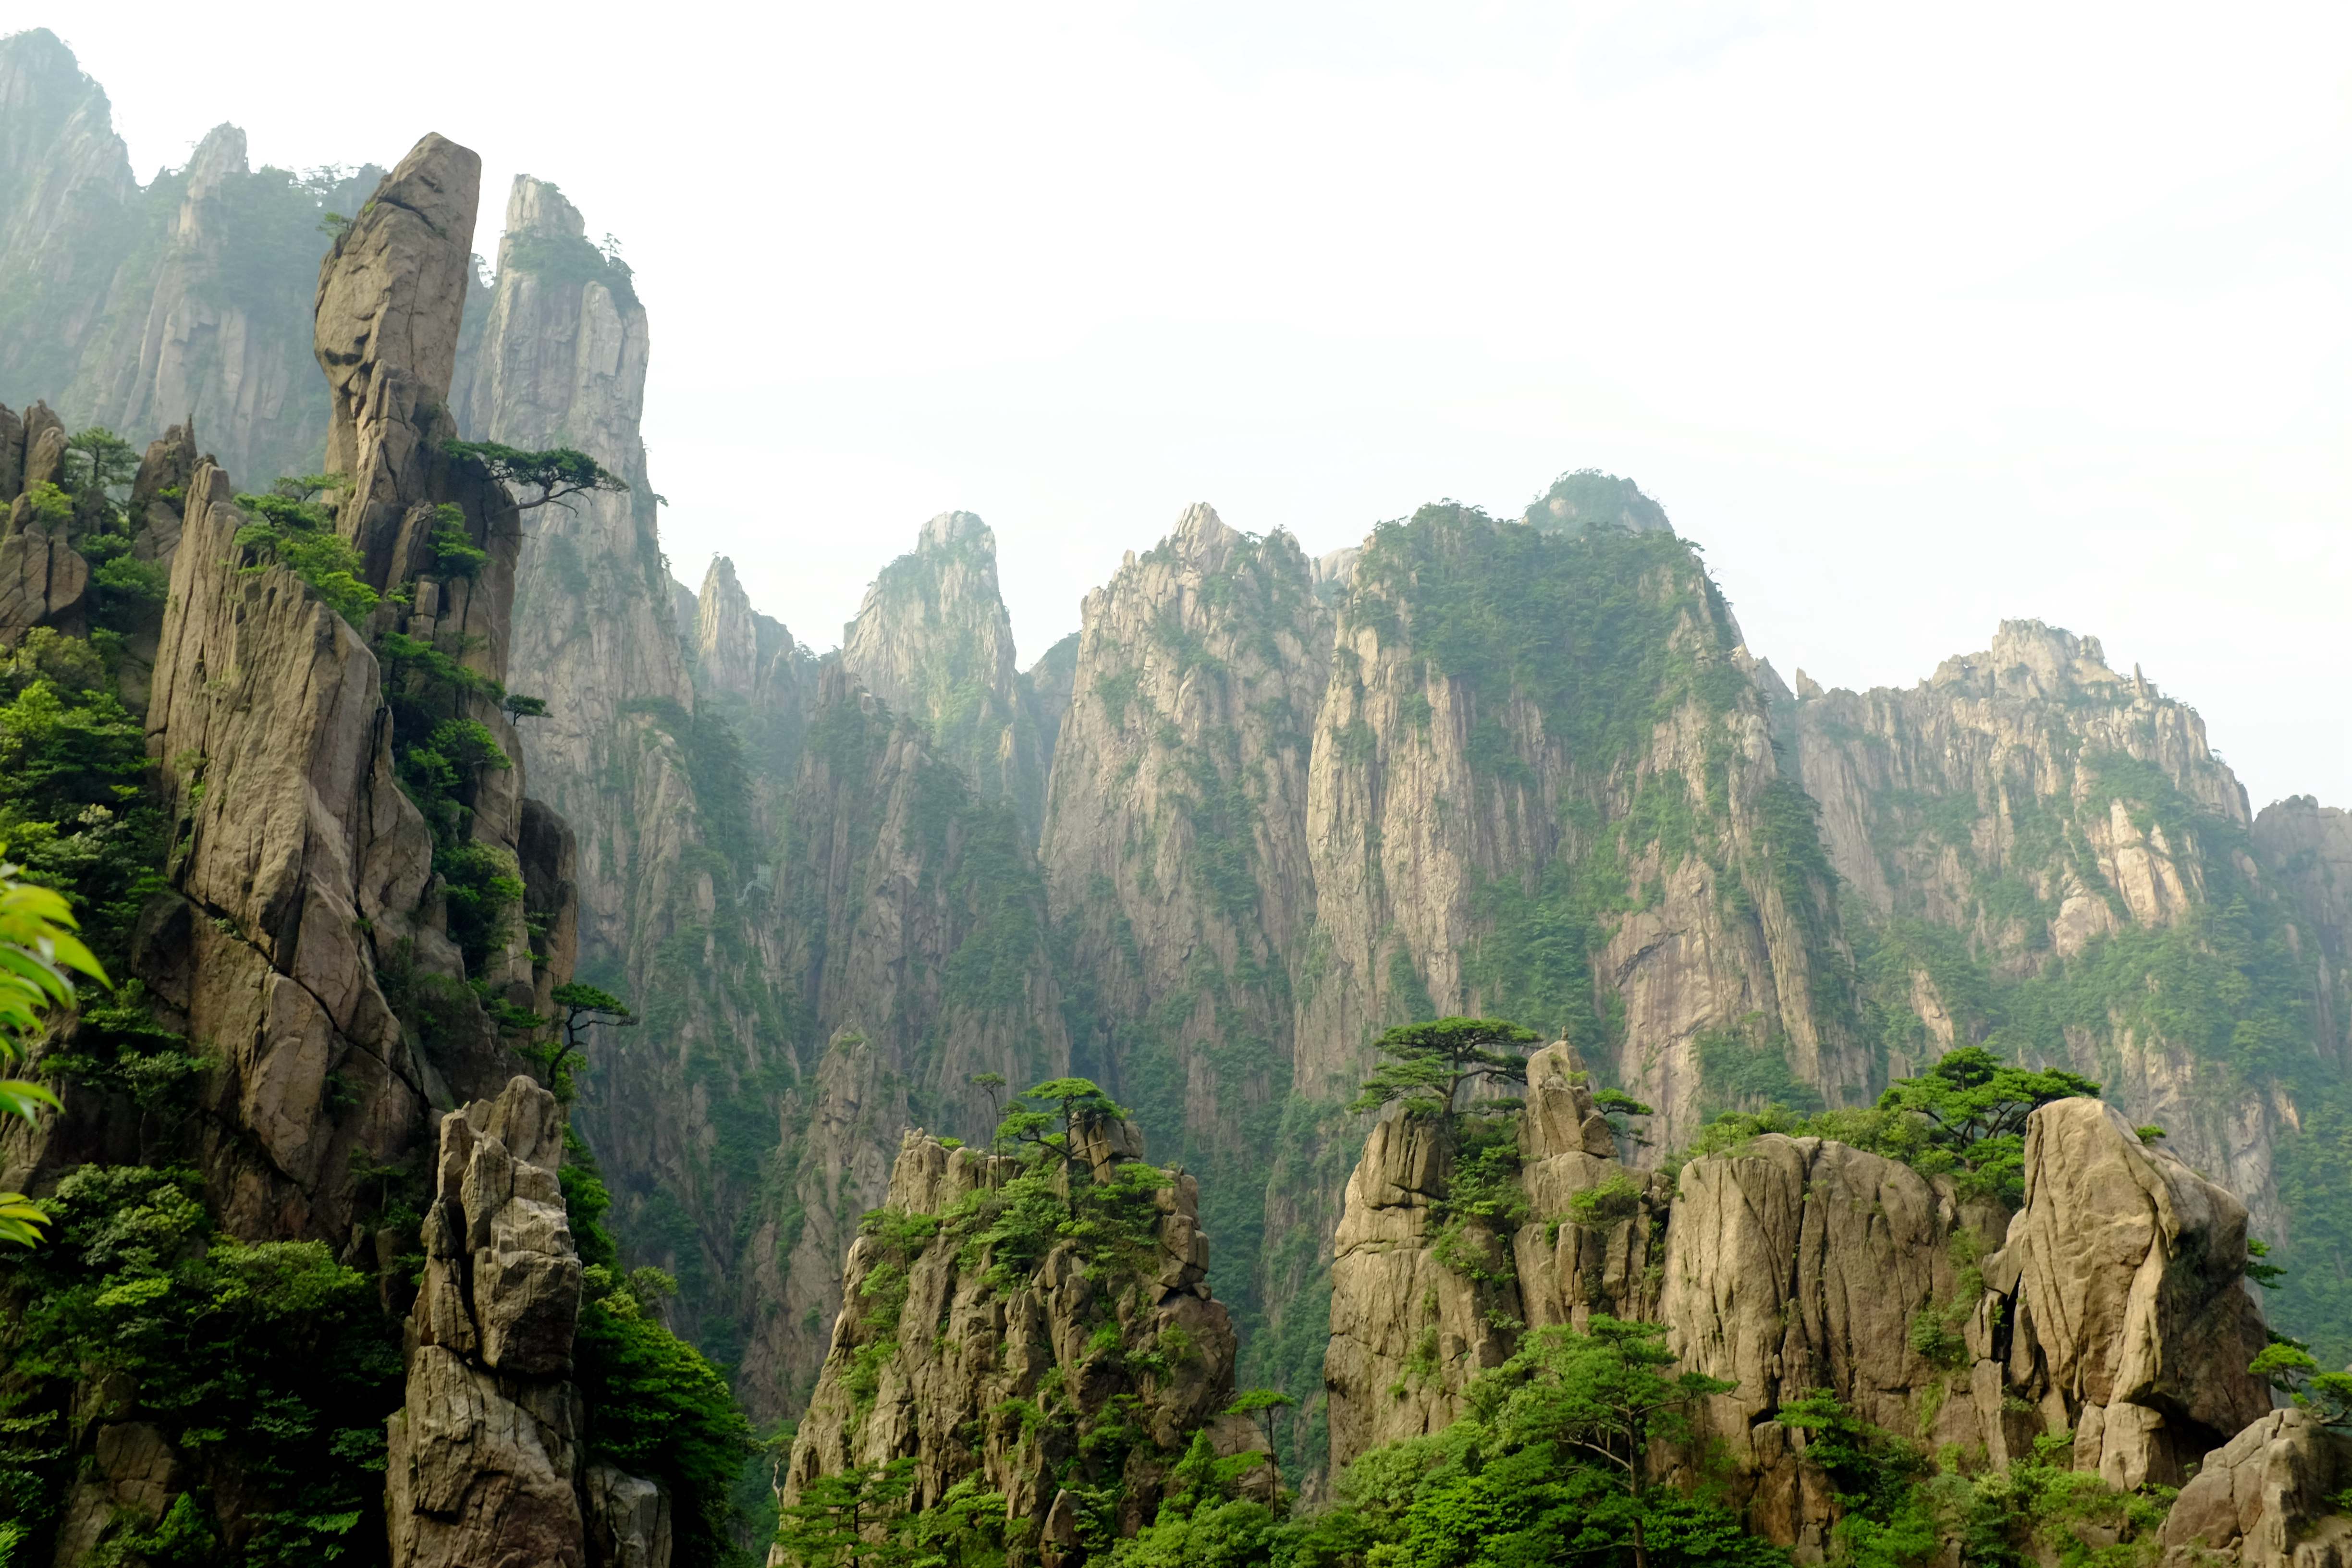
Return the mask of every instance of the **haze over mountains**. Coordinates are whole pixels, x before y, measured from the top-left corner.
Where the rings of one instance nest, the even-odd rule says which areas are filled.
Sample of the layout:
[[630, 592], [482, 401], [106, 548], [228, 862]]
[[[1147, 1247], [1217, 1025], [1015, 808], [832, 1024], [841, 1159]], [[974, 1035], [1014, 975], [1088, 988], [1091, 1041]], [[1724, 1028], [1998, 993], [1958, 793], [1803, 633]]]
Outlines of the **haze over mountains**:
[[[2015, 1458], [2055, 1434], [2118, 1487], [2174, 1483], [2268, 1409], [2244, 1365], [2264, 1331], [2242, 1283], [2248, 1227], [2290, 1271], [2267, 1316], [2334, 1365], [2352, 1356], [2352, 818], [2304, 795], [2254, 808], [2195, 711], [2083, 632], [2013, 619], [1906, 688], [1829, 690], [1751, 646], [1698, 547], [1633, 479], [1571, 467], [1506, 516], [1438, 500], [1321, 557], [1192, 504], [1086, 597], [1079, 631], [1027, 659], [1016, 652], [991, 525], [961, 510], [911, 524], [829, 653], [760, 611], [724, 557], [690, 589], [674, 579], [641, 431], [651, 329], [630, 275], [553, 183], [517, 178], [496, 258], [468, 258], [477, 158], [444, 139], [331, 184], [249, 168], [230, 126], [150, 186], [132, 181], [98, 91], [51, 36], [0, 40], [0, 372], [1, 629], [16, 647], [86, 638], [143, 731], [173, 831], [152, 910], [113, 936], [172, 1032], [220, 1054], [167, 1137], [94, 1078], [39, 1131], [9, 1131], [8, 1173], [37, 1194], [83, 1170], [189, 1164], [213, 1222], [236, 1240], [331, 1242], [413, 1325], [394, 1436], [394, 1561], [463, 1563], [510, 1502], [551, 1540], [625, 1524], [655, 1484], [591, 1442], [572, 1351], [585, 1269], [657, 1265], [678, 1290], [642, 1308], [717, 1362], [755, 1422], [808, 1416], [787, 1468], [800, 1489], [887, 1448], [927, 1464], [927, 1500], [963, 1473], [963, 1426], [1095, 1367], [1106, 1274], [1003, 1272], [873, 1216], [932, 1218], [1021, 1177], [987, 1146], [1005, 1085], [1091, 1078], [1133, 1115], [1087, 1134], [1095, 1184], [1149, 1157], [1171, 1165], [1094, 1414], [1124, 1398], [1164, 1448], [1201, 1430], [1226, 1459], [1268, 1446], [1224, 1418], [1234, 1388], [1261, 1384], [1300, 1402], [1280, 1446], [1294, 1481], [1448, 1421], [1527, 1327], [1612, 1311], [1717, 1338], [1706, 1364], [1754, 1385], [1708, 1418], [1741, 1443], [1751, 1530], [1819, 1551], [1830, 1521], [1777, 1423], [1808, 1364], [1874, 1420]], [[2106, 1086], [2049, 1109], [2014, 1223], [1877, 1153], [1800, 1138], [1666, 1172], [1720, 1115], [1860, 1108], [1964, 1045]], [[1459, 1014], [1512, 1018], [1553, 1041], [1508, 1131], [1528, 1214], [1487, 1233], [1510, 1275], [1458, 1268], [1432, 1239], [1456, 1154], [1347, 1111], [1383, 1029]], [[550, 1011], [568, 982], [624, 998], [635, 1026], [592, 1030], [568, 1128], [546, 1090], [513, 1082], [512, 1009]], [[330, 519], [369, 592], [343, 612], [251, 521], [269, 479], [352, 473]], [[581, 448], [628, 485], [541, 507], [447, 452], [458, 441]], [[974, 1460], [1050, 1544], [1081, 1488], [1036, 1481], [1076, 1458], [1001, 1419]], [[1857, 1293], [1902, 1273], [1904, 1308], [1839, 1337], [1818, 1271], [1753, 1311], [1744, 1297], [1803, 1249]], [[100, 424], [151, 449], [120, 520], [72, 479], [66, 437]], [[504, 1414], [442, 1429], [467, 1401], [539, 1424], [539, 1470], [471, 1458]], [[131, 1482], [109, 1469], [70, 1503], [94, 1547]], [[956, 1360], [949, 1345], [1019, 1329], [1030, 1372]], [[876, 1329], [864, 1301], [895, 1278], [938, 1312]], [[1802, 1215], [1876, 1205], [1902, 1226], [1816, 1237]], [[146, 609], [121, 596], [119, 555], [169, 570]], [[1167, 1475], [1137, 1459], [1122, 1530], [1159, 1506]], [[2079, 1257], [2071, 1237], [2096, 1222], [2135, 1238], [2128, 1257]], [[1678, 1238], [1735, 1232], [1741, 1211], [1778, 1214], [1746, 1252]], [[2153, 1345], [2197, 1372], [2136, 1381], [2116, 1368]], [[1917, 1321], [2002, 1300], [1923, 1351]], [[174, 1467], [186, 1442], [147, 1421], [140, 1453]], [[1601, 1116], [1596, 1087], [1642, 1101], [1634, 1129]], [[517, 919], [468, 924], [465, 900], [505, 897]], [[421, 1287], [394, 1289], [422, 1222]], [[1179, 1339], [1201, 1352], [1192, 1382], [1167, 1371]]]

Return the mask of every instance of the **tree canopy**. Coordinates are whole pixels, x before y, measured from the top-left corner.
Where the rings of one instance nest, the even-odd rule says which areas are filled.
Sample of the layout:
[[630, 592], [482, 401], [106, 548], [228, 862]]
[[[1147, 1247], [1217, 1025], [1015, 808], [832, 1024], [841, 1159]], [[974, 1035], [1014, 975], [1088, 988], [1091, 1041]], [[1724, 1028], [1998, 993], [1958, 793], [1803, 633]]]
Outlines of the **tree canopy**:
[[594, 492], [626, 492], [628, 484], [584, 453], [568, 447], [530, 451], [494, 442], [450, 442], [446, 443], [442, 449], [450, 456], [477, 461], [494, 479], [538, 494], [518, 502], [519, 509], [527, 510], [580, 494]]
[[1527, 1048], [1540, 1041], [1538, 1033], [1506, 1020], [1456, 1016], [1392, 1027], [1374, 1042], [1377, 1050], [1387, 1058], [1365, 1082], [1349, 1110], [1360, 1114], [1402, 1101], [1410, 1114], [1452, 1120], [1464, 1088], [1486, 1078], [1525, 1082]]

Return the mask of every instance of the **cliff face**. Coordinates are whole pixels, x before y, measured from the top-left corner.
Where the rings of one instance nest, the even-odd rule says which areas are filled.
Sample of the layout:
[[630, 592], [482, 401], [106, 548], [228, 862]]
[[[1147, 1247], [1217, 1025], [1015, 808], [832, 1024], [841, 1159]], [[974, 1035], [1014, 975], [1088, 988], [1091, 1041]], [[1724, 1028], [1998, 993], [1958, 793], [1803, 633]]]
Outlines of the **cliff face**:
[[580, 849], [583, 954], [593, 967], [619, 964], [638, 935], [661, 940], [660, 915], [688, 892], [673, 885], [699, 823], [684, 755], [661, 724], [663, 706], [689, 713], [695, 701], [673, 625], [640, 429], [649, 340], [646, 312], [626, 282], [585, 239], [583, 218], [551, 184], [518, 175], [508, 202], [494, 296], [452, 396], [452, 416], [469, 437], [535, 450], [562, 445], [583, 451], [628, 483], [625, 493], [595, 491], [527, 512], [517, 573], [513, 688], [546, 700], [548, 713], [521, 726], [525, 756], [551, 803], [574, 822], [596, 824]]
[[226, 468], [254, 481], [317, 470], [329, 416], [310, 362], [310, 274], [329, 242], [320, 228], [327, 214], [354, 215], [383, 172], [371, 165], [352, 174], [249, 168], [243, 132], [226, 124], [208, 133], [182, 169], [163, 172], [143, 190], [133, 177], [105, 96], [51, 34], [37, 30], [0, 40], [0, 110], [11, 168], [0, 176], [0, 209], [9, 238], [0, 242], [0, 275], [11, 279], [0, 321], [0, 386], [48, 393], [74, 427], [100, 423], [121, 431], [153, 430], [194, 414]]
[[886, 1163], [904, 1125], [929, 1121], [983, 1139], [995, 1123], [994, 1099], [968, 1079], [992, 1071], [1018, 1089], [1069, 1071], [1071, 1046], [1047, 936], [1044, 890], [1020, 827], [1005, 803], [981, 800], [961, 773], [934, 754], [929, 736], [828, 663], [786, 815], [770, 935], [799, 1003], [799, 1037], [830, 1042], [787, 1108], [774, 1169], [791, 1202], [751, 1244], [759, 1282], [743, 1298], [755, 1327], [745, 1357], [744, 1397], [761, 1414], [792, 1408], [814, 1376], [838, 1299], [831, 1290], [836, 1260], [859, 1215], [879, 1201]]
[[1661, 1144], [1685, 1140], [1708, 1107], [1707, 1055], [1776, 1060], [1783, 1078], [1832, 1098], [1869, 1086], [1874, 1066], [1854, 1041], [1834, 889], [1805, 800], [1775, 765], [1764, 706], [1727, 612], [1690, 551], [1665, 531], [1558, 532], [1496, 522], [1458, 509], [1427, 508], [1410, 523], [1377, 531], [1341, 606], [1330, 689], [1316, 734], [1307, 828], [1316, 890], [1316, 925], [1300, 984], [1297, 1080], [1303, 1094], [1339, 1098], [1370, 1069], [1369, 1040], [1384, 1026], [1416, 1016], [1486, 1013], [1562, 1032], [1656, 1110]]
[[[543, 1011], [572, 969], [575, 928], [569, 827], [527, 793], [503, 695], [519, 531], [515, 500], [478, 467], [444, 450], [479, 162], [470, 151], [429, 135], [396, 168], [331, 250], [317, 279], [315, 342], [330, 386], [328, 443], [348, 479], [338, 510], [240, 494], [183, 426], [152, 446], [131, 492], [129, 548], [107, 555], [169, 565], [154, 621], [118, 620], [121, 698], [144, 708], [146, 746], [169, 819], [169, 855], [126, 937], [134, 987], [56, 1031], [42, 1063], [62, 1084], [65, 1110], [9, 1142], [12, 1173], [28, 1191], [184, 1179], [156, 1167], [193, 1167], [176, 1237], [203, 1255], [311, 1270], [319, 1321], [346, 1324], [353, 1368], [368, 1364], [374, 1309], [404, 1300], [415, 1218], [405, 1196], [438, 1194], [420, 1320], [425, 1325], [393, 1451], [393, 1550], [400, 1563], [446, 1563], [526, 1550], [535, 1561], [583, 1563], [575, 1395], [564, 1384], [579, 1280], [555, 1174], [562, 1124], [551, 1095], [521, 1079], [492, 1012]], [[119, 1555], [169, 1510], [232, 1549], [282, 1524], [285, 1480], [238, 1471], [262, 1430], [205, 1431], [211, 1407], [171, 1401], [178, 1369], [151, 1360], [70, 1397], [92, 1413], [90, 1454], [57, 1513], [60, 1561], [102, 1544]], [[121, 1030], [185, 1051], [187, 1107], [174, 1111], [106, 1063]], [[383, 1407], [331, 1409], [342, 1468]], [[149, 1287], [163, 1311], [189, 1261], [165, 1247]], [[54, 464], [53, 428], [36, 417], [27, 475]], [[341, 1514], [301, 1525], [330, 1537], [353, 1527]], [[438, 1172], [431, 1151], [436, 1110], [446, 1110]]]
[[1041, 816], [1049, 757], [1031, 687], [1017, 673], [1010, 622], [997, 586], [994, 535], [977, 515], [961, 511], [940, 514], [925, 524], [915, 551], [896, 560], [877, 575], [856, 618], [844, 629], [841, 659], [857, 681], [900, 713], [929, 725], [941, 755], [969, 774], [984, 798], [1010, 803], [1034, 840]]
[[[2325, 1226], [2338, 1199], [2304, 1136], [2340, 1118], [2346, 1063], [2340, 959], [2347, 925], [2329, 867], [2342, 856], [2331, 815], [2291, 801], [2272, 808], [2255, 828], [2241, 785], [2208, 745], [2202, 719], [2139, 676], [2109, 669], [2097, 642], [2032, 622], [2006, 622], [1988, 652], [1946, 661], [1932, 679], [1909, 690], [1822, 691], [1802, 678], [1779, 721], [1820, 816], [1831, 859], [1858, 896], [1864, 983], [1898, 1071], [1916, 1069], [1955, 1043], [1984, 1042], [2008, 1057], [2067, 1066], [2096, 1079], [2135, 1121], [2164, 1126], [2174, 1152], [2247, 1199], [2260, 1234], [2291, 1250], [2306, 1219]], [[2325, 1262], [2289, 1286], [2285, 1317], [2302, 1331], [2342, 1331], [2342, 1281]]]
[[[908, 1131], [881, 1206], [850, 1249], [830, 1349], [784, 1475], [788, 1508], [819, 1479], [912, 1460], [910, 1508], [929, 1507], [967, 1476], [1003, 1496], [1008, 1541], [1053, 1564], [1135, 1532], [1156, 1514], [1161, 1482], [1195, 1432], [1206, 1431], [1221, 1456], [1264, 1450], [1248, 1418], [1223, 1415], [1233, 1396], [1234, 1333], [1205, 1282], [1210, 1240], [1198, 1223], [1198, 1184], [1184, 1173], [1140, 1182], [1140, 1139], [1128, 1124], [1092, 1128], [1082, 1143], [1087, 1168], [1056, 1182], [1011, 1157], [984, 1154]], [[1096, 1219], [1096, 1242], [1032, 1248], [1017, 1216], [1041, 1202], [1052, 1219], [1074, 1186]], [[1098, 1519], [1087, 1510], [1087, 1489], [1114, 1479], [1126, 1483], [1117, 1515]]]
[[1255, 540], [1226, 527], [1206, 505], [1189, 508], [1171, 535], [1085, 600], [1066, 716], [1061, 721], [1041, 854], [1055, 919], [1109, 1035], [1095, 1050], [1120, 1097], [1153, 1123], [1176, 1130], [1185, 1166], [1201, 1173], [1238, 1279], [1255, 1276], [1264, 1229], [1265, 1160], [1290, 1089], [1295, 968], [1312, 919], [1314, 889], [1305, 836], [1310, 740], [1327, 679], [1330, 618], [1313, 598], [1307, 562], [1286, 533]]
[[[367, 639], [284, 565], [236, 570], [247, 517], [224, 473], [207, 462], [191, 478], [147, 711], [148, 743], [181, 813], [170, 877], [177, 900], [149, 913], [142, 971], [194, 1036], [215, 1042], [227, 1057], [209, 1090], [216, 1118], [205, 1162], [225, 1224], [243, 1237], [345, 1236], [353, 1198], [343, 1175], [355, 1155], [395, 1164], [422, 1132], [426, 1105], [488, 1089], [505, 1078], [507, 1056], [479, 1008], [428, 1001], [469, 978], [465, 957], [446, 933], [446, 881], [428, 825], [395, 779], [394, 727], [384, 673]], [[383, 598], [372, 626], [447, 649], [488, 682], [501, 675], [512, 564], [512, 503], [496, 485], [444, 468], [428, 451], [430, 409], [445, 397], [460, 295], [409, 287], [462, 264], [472, 216], [473, 154], [430, 137], [387, 179], [373, 219], [355, 226], [320, 275], [320, 354], [342, 374], [336, 434], [357, 478], [341, 520]], [[509, 868], [550, 933], [569, 932], [569, 830], [524, 795], [520, 769], [470, 768], [466, 841]], [[476, 976], [527, 1006], [569, 975], [569, 949], [531, 939], [520, 920], [479, 956]], [[472, 577], [441, 580], [425, 551], [423, 523], [446, 498], [485, 555]], [[513, 755], [513, 733], [492, 700], [455, 689], [436, 696]]]
[[1622, 1166], [1570, 1048], [1562, 1042], [1530, 1058], [1527, 1105], [1501, 1128], [1523, 1218], [1507, 1234], [1459, 1209], [1454, 1137], [1436, 1122], [1390, 1116], [1374, 1127], [1349, 1187], [1339, 1239], [1327, 1374], [1335, 1469], [1375, 1445], [1435, 1429], [1462, 1415], [1469, 1380], [1509, 1356], [1523, 1324], [1580, 1323], [1594, 1311], [1664, 1323], [1683, 1366], [1737, 1384], [1705, 1403], [1696, 1436], [1723, 1454], [1752, 1530], [1815, 1554], [1838, 1512], [1822, 1477], [1800, 1463], [1806, 1438], [1778, 1420], [1783, 1405], [1824, 1388], [1872, 1426], [1994, 1466], [2030, 1455], [2039, 1435], [2071, 1434], [2075, 1465], [2121, 1488], [2179, 1483], [2205, 1453], [2263, 1416], [2269, 1391], [2244, 1370], [2267, 1337], [2245, 1283], [2245, 1208], [2167, 1152], [2148, 1150], [2112, 1107], [2076, 1099], [2042, 1107], [2029, 1121], [2023, 1206], [2012, 1215], [1889, 1159], [1821, 1139], [1764, 1135], [1732, 1152], [1691, 1161], [1674, 1180]]

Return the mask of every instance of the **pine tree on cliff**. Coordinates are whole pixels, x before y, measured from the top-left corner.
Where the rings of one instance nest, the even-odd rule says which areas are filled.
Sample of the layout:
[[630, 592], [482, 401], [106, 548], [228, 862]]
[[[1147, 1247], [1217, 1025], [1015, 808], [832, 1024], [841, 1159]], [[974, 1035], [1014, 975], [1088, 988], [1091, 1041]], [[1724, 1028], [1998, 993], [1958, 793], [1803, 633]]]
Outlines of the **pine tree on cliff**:
[[1457, 1103], [1465, 1087], [1486, 1079], [1525, 1083], [1527, 1049], [1541, 1040], [1536, 1032], [1506, 1020], [1456, 1016], [1394, 1027], [1375, 1040], [1375, 1048], [1389, 1059], [1379, 1067], [1347, 1108], [1355, 1114], [1376, 1110], [1394, 1101], [1405, 1104], [1408, 1115], [1433, 1117], [1450, 1127], [1457, 1112]]

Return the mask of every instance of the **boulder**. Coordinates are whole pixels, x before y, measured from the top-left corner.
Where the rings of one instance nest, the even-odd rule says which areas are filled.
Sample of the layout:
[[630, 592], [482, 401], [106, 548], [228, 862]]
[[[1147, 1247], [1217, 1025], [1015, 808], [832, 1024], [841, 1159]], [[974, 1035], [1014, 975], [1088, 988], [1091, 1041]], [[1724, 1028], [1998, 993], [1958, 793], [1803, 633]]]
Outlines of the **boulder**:
[[2160, 1534], [2163, 1568], [2209, 1568], [2217, 1553], [2244, 1568], [2352, 1568], [2352, 1520], [2336, 1501], [2352, 1481], [2352, 1436], [2323, 1426], [2305, 1409], [2273, 1410], [2205, 1458], [2196, 1475], [2182, 1487]]
[[2009, 1377], [2030, 1400], [2060, 1399], [2075, 1430], [2075, 1464], [2123, 1487], [2180, 1483], [2190, 1460], [2265, 1415], [2272, 1403], [2266, 1384], [2245, 1369], [2267, 1342], [2261, 1313], [2245, 1283], [2247, 1210], [2236, 1198], [2162, 1150], [2146, 1147], [2120, 1111], [2100, 1101], [2075, 1098], [2034, 1111], [2027, 1133], [2024, 1205], [2009, 1225], [2005, 1247], [1984, 1266], [1987, 1283], [2008, 1304]]

